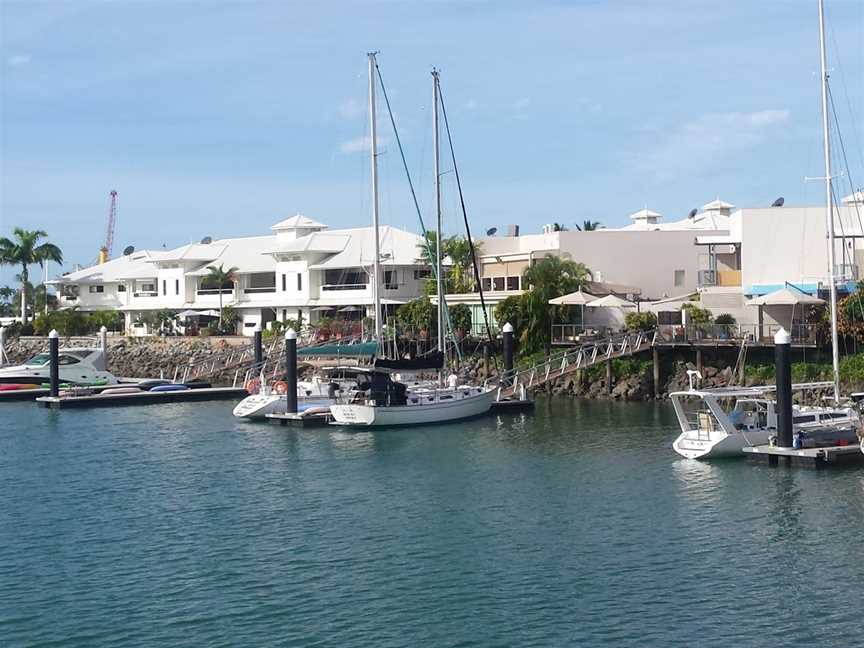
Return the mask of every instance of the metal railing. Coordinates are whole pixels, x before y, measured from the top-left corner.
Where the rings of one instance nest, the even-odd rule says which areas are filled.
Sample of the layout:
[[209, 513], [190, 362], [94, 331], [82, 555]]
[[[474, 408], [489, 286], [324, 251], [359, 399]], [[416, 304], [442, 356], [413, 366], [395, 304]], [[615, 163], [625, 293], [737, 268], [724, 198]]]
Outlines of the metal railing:
[[361, 284], [325, 284], [321, 286], [321, 291], [329, 291], [352, 290], [364, 290], [368, 288], [368, 284]]
[[717, 324], [706, 324], [704, 325], [662, 325], [658, 326], [659, 341], [663, 343], [679, 343], [683, 344], [704, 343], [724, 343], [737, 344], [741, 342], [773, 344], [773, 337], [782, 327], [789, 331], [794, 345], [818, 345], [821, 340], [820, 332], [823, 327], [813, 324], [792, 324], [791, 329], [777, 324], [731, 324], [727, 325]]
[[716, 286], [718, 281], [717, 272], [716, 270], [699, 270], [697, 273], [697, 284], [699, 287], [712, 286]]
[[271, 286], [267, 287], [258, 287], [246, 288], [243, 290], [244, 294], [272, 293], [276, 293], [276, 286]]
[[613, 333], [607, 329], [577, 324], [551, 324], [551, 340], [553, 345], [567, 344], [571, 346], [600, 338], [608, 337]]
[[197, 295], [231, 295], [235, 292], [233, 288], [199, 288], [195, 291]]

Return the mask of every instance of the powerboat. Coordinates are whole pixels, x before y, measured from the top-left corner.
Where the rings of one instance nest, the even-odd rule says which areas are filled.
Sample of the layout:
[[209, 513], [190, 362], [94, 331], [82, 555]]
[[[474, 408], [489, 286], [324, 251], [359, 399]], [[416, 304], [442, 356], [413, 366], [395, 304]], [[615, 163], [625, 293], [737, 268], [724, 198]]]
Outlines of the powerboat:
[[[696, 389], [691, 386], [690, 390], [671, 393], [670, 397], [682, 432], [673, 443], [674, 450], [684, 457], [692, 459], [712, 459], [728, 457], [744, 457], [744, 447], [768, 444], [777, 433], [777, 421], [776, 402], [771, 396], [776, 389], [771, 386]], [[793, 438], [808, 439], [820, 442], [831, 439], [840, 443], [856, 439], [860, 423], [856, 410], [851, 407], [825, 407], [793, 405]], [[833, 382], [792, 384], [793, 391], [832, 388]]]
[[409, 387], [402, 382], [394, 381], [388, 372], [369, 368], [364, 377], [348, 395], [346, 401], [331, 405], [330, 409], [334, 425], [369, 427], [384, 427], [439, 423], [464, 419], [488, 413], [499, 392], [497, 386], [460, 385], [453, 379], [447, 387], [439, 387], [425, 384]]
[[[234, 417], [249, 419], [264, 419], [270, 414], [278, 414], [287, 412], [287, 384], [283, 381], [277, 381], [269, 385], [262, 380], [252, 387], [258, 390], [252, 393], [235, 406], [233, 413]], [[339, 393], [348, 390], [353, 384], [353, 380], [345, 377], [338, 378], [334, 375], [328, 378], [315, 376], [310, 381], [298, 381], [297, 388], [298, 410], [303, 410], [309, 407], [327, 407], [334, 402]]]
[[[95, 385], [118, 384], [117, 378], [106, 369], [104, 353], [98, 348], [73, 347], [60, 349], [58, 359], [59, 381], [63, 383], [78, 385]], [[50, 381], [50, 356], [47, 351], [35, 355], [22, 364], [0, 368], [0, 384], [41, 384]]]

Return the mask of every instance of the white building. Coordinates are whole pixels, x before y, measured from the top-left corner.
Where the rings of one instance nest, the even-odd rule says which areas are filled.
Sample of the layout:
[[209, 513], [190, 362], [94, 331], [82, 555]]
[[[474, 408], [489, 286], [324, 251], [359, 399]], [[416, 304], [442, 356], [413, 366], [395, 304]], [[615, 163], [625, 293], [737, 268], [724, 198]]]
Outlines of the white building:
[[[168, 251], [140, 251], [59, 277], [52, 282], [59, 287], [60, 307], [77, 305], [82, 311], [112, 309], [124, 312], [128, 329], [143, 312], [157, 310], [210, 310], [219, 308], [220, 292], [223, 304], [236, 309], [242, 317], [242, 331], [249, 335], [258, 324], [264, 327], [269, 321], [302, 318], [304, 322], [314, 322], [324, 314], [333, 314], [342, 308], [355, 307], [352, 312], [371, 315], [373, 300], [371, 273], [374, 257], [374, 231], [371, 227], [331, 230], [324, 225], [299, 214], [273, 225], [271, 235], [223, 239], [185, 245]], [[385, 225], [380, 228], [381, 299], [386, 311], [419, 296], [426, 273], [424, 266], [418, 263], [420, 236]], [[211, 286], [206, 282], [210, 266], [235, 268], [236, 279], [231, 285]]]

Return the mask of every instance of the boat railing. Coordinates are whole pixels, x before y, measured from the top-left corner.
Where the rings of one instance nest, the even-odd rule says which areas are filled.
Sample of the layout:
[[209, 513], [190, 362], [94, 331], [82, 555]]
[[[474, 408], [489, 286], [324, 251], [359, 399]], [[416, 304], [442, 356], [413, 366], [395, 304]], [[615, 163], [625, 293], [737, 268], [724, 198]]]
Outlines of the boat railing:
[[686, 411], [683, 416], [688, 426], [688, 436], [697, 440], [710, 440], [712, 432], [719, 432], [724, 430], [714, 415], [708, 408]]

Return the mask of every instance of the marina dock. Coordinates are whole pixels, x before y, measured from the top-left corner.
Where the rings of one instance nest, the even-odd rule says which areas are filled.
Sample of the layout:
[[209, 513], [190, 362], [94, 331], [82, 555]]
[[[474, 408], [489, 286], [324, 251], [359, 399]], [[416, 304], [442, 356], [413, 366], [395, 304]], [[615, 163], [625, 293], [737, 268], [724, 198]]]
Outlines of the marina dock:
[[853, 465], [864, 463], [864, 454], [858, 444], [849, 444], [849, 445], [808, 448], [785, 448], [766, 445], [747, 447], [743, 449], [747, 456], [748, 460], [754, 463], [764, 463], [770, 466], [784, 465], [805, 467], [819, 469], [832, 466]]

